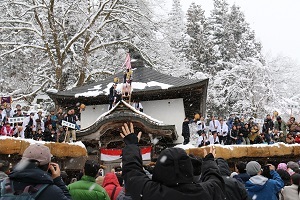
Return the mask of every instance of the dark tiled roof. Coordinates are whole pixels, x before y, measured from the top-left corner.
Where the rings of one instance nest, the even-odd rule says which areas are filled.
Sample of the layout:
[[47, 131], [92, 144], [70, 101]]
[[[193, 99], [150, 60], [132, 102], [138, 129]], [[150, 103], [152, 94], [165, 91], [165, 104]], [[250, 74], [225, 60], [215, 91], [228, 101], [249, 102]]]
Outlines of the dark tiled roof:
[[[204, 81], [202, 80], [195, 80], [176, 77], [164, 74], [150, 68], [144, 67], [139, 67], [134, 69], [133, 70], [133, 85], [135, 81], [136, 82], [143, 83], [148, 83], [152, 81], [162, 84], [172, 85], [168, 88], [174, 88], [186, 86]], [[108, 88], [108, 84], [112, 84], [114, 77], [118, 77], [122, 83], [123, 79], [123, 71], [115, 75], [111, 76], [104, 80], [83, 86], [75, 88], [65, 91], [61, 91], [55, 94], [55, 96], [75, 97], [75, 94], [77, 97], [86, 95], [77, 95], [79, 94], [87, 92], [99, 91], [99, 96], [106, 95], [108, 94], [102, 91]], [[138, 89], [134, 87], [133, 92], [146, 91], [150, 91], [161, 90], [161, 87], [154, 83], [153, 86], [147, 86], [142, 89]]]

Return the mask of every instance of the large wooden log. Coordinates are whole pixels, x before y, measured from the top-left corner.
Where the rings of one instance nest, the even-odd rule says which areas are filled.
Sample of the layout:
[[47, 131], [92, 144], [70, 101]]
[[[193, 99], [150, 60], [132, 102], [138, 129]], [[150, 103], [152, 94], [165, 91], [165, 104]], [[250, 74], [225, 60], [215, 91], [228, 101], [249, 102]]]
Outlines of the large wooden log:
[[[300, 144], [296, 144], [290, 145], [282, 143], [275, 143], [277, 144], [269, 145], [265, 144], [253, 145], [214, 145], [214, 146], [216, 150], [216, 157], [221, 157], [228, 160], [228, 159], [249, 158], [259, 158], [286, 157], [293, 158], [291, 157], [299, 158], [300, 156]], [[207, 147], [196, 148], [192, 148], [186, 149], [187, 154], [192, 154], [196, 156], [203, 157], [204, 153], [203, 153], [205, 148], [209, 153], [209, 146], [205, 146]]]
[[71, 143], [65, 143], [45, 142], [37, 141], [29, 139], [24, 139], [8, 137], [2, 137], [4, 136], [0, 137], [0, 154], [8, 155], [12, 154], [15, 154], [22, 155], [25, 149], [32, 143], [41, 143], [49, 147], [50, 150], [52, 155], [59, 158], [68, 157], [76, 157], [87, 156], [87, 151], [85, 147], [81, 142]]

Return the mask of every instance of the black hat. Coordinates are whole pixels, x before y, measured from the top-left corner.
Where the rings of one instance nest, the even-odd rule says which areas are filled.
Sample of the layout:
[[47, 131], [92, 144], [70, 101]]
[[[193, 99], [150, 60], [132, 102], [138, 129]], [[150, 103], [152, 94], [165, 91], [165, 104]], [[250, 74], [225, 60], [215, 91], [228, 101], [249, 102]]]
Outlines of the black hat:
[[99, 163], [93, 160], [87, 160], [85, 163], [84, 170], [86, 175], [93, 177], [95, 177], [97, 175], [98, 171], [100, 168], [100, 167]]
[[279, 116], [277, 116], [277, 120], [281, 120], [281, 117]]

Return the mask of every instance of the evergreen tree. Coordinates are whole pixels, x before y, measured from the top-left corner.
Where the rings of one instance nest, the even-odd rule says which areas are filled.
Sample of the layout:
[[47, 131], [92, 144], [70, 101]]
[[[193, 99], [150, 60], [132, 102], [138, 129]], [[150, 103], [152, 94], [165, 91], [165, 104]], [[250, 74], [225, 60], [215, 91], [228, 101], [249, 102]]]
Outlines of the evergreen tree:
[[164, 71], [165, 73], [169, 73], [174, 76], [183, 76], [188, 73], [189, 68], [187, 62], [185, 55], [184, 49], [186, 45], [185, 25], [184, 21], [184, 17], [181, 4], [179, 0], [173, 0], [172, 8], [166, 20], [162, 29], [161, 30], [162, 36], [159, 40], [160, 44], [160, 70]]
[[201, 6], [194, 3], [192, 3], [187, 12], [187, 26], [186, 24], [187, 30], [186, 30], [188, 37], [188, 45], [186, 49], [185, 50], [187, 59], [188, 59], [190, 64], [191, 64], [193, 70], [198, 71], [200, 71], [204, 73], [207, 73], [206, 69], [210, 62], [209, 45], [205, 42], [207, 42], [207, 35], [208, 37], [206, 19], [204, 14], [204, 10], [202, 10]]

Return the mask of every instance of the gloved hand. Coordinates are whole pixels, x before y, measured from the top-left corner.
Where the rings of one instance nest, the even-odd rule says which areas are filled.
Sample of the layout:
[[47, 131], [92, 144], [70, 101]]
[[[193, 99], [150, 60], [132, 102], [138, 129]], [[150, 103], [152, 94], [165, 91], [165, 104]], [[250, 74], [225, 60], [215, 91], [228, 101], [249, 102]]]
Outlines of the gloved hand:
[[123, 138], [126, 145], [132, 144], [136, 144], [137, 145], [141, 137], [142, 133], [143, 132], [139, 132], [138, 135], [134, 134], [134, 130], [133, 123], [130, 123], [130, 131], [128, 126], [127, 123], [124, 123], [124, 127], [123, 125], [122, 128], [123, 133], [120, 133], [121, 137]]

